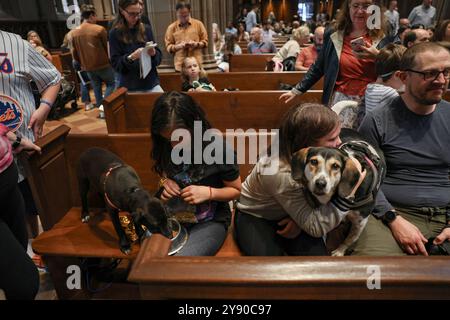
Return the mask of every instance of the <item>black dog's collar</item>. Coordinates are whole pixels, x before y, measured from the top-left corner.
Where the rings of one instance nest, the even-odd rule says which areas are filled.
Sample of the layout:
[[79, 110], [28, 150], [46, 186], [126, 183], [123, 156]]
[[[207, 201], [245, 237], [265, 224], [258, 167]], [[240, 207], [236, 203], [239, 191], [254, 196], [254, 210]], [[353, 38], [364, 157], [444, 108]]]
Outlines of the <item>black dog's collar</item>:
[[108, 169], [108, 170], [105, 175], [104, 184], [104, 197], [108, 205], [115, 209], [119, 211], [123, 211], [115, 205], [110, 199], [108, 196], [106, 189], [106, 186], [107, 180], [109, 176], [112, 172], [113, 171], [124, 166], [123, 164], [118, 164]]

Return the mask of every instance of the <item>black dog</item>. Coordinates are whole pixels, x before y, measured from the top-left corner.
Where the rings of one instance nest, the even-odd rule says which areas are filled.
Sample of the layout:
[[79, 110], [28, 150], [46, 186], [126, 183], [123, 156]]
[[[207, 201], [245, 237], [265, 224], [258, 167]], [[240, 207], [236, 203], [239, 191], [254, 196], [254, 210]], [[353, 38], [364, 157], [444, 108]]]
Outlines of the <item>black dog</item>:
[[144, 234], [142, 227], [143, 224], [151, 233], [160, 233], [169, 238], [172, 238], [172, 234], [165, 209], [161, 202], [156, 198], [151, 196], [147, 191], [142, 188], [140, 180], [137, 174], [133, 168], [125, 164], [119, 157], [107, 150], [99, 148], [92, 148], [87, 150], [80, 156], [77, 168], [77, 174], [82, 205], [81, 219], [85, 224], [89, 220], [88, 197], [88, 192], [90, 188], [100, 193], [104, 199], [108, 213], [110, 214], [114, 227], [119, 237], [119, 245], [122, 252], [129, 254], [131, 249], [130, 244], [120, 223], [119, 216], [119, 211], [125, 211], [130, 213], [135, 226], [137, 235], [140, 237]]

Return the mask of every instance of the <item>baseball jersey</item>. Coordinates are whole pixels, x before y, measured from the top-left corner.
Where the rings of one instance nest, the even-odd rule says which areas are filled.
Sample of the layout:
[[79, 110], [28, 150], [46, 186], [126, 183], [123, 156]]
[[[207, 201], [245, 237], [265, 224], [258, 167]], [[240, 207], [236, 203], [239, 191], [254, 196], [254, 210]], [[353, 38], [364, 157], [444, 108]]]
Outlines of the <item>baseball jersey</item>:
[[[33, 141], [35, 140], [32, 129], [27, 129], [32, 115], [36, 109], [35, 102], [30, 85], [31, 79], [35, 82], [39, 91], [42, 92], [50, 86], [56, 84], [60, 81], [61, 76], [57, 69], [28, 43], [18, 35], [6, 32], [0, 30], [0, 123], [2, 123], [14, 132], [18, 131], [25, 137]], [[20, 177], [19, 181], [24, 178]]]

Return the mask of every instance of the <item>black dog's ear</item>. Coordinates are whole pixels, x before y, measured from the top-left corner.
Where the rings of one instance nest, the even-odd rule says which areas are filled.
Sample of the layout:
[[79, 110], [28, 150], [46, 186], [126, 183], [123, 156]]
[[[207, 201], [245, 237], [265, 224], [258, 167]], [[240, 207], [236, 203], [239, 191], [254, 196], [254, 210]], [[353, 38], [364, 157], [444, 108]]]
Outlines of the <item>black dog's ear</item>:
[[342, 173], [340, 182], [338, 186], [338, 196], [345, 198], [350, 195], [353, 189], [356, 185], [360, 177], [360, 173], [354, 161], [350, 157], [346, 156], [344, 157], [345, 165]]
[[309, 148], [304, 148], [294, 153], [291, 162], [291, 174], [292, 178], [296, 181], [301, 181], [303, 178], [304, 174], [304, 170], [308, 156], [308, 155], [310, 148], [308, 147]]

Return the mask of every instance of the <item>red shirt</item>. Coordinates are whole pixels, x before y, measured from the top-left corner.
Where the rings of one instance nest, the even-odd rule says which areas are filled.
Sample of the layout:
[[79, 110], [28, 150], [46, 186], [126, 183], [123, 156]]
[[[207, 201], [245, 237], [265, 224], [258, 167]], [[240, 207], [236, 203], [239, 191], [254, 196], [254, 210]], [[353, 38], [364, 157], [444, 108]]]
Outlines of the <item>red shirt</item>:
[[[375, 82], [377, 78], [375, 70], [375, 59], [358, 59], [354, 54], [350, 42], [350, 41], [354, 39], [349, 36], [345, 36], [343, 47], [340, 59], [339, 72], [336, 83], [335, 90], [350, 96], [363, 96], [367, 85], [372, 82]], [[372, 44], [371, 38], [367, 35], [363, 37], [366, 43]]]
[[317, 57], [318, 53], [316, 47], [314, 45], [304, 48], [303, 47], [297, 57], [297, 62], [301, 62], [302, 66], [308, 68], [314, 63]]

